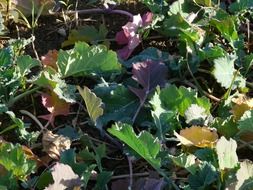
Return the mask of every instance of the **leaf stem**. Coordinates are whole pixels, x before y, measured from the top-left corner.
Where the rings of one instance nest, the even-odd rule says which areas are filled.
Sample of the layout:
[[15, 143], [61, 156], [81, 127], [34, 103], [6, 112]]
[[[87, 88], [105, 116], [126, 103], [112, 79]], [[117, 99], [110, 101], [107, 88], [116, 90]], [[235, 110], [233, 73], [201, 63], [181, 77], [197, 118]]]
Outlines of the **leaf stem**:
[[9, 101], [7, 105], [8, 108], [13, 106], [13, 104], [20, 100], [26, 96], [27, 96], [39, 90], [41, 87], [35, 87], [35, 88], [28, 90], [23, 93], [18, 95]]
[[[81, 10], [67, 11], [63, 13], [69, 15], [76, 14], [74, 15], [79, 14], [100, 14], [98, 13], [103, 14], [120, 14], [125, 15], [129, 17], [132, 22], [133, 18], [133, 14], [127, 11], [123, 10], [115, 9], [116, 10], [110, 9], [103, 9], [99, 8], [96, 8], [92, 9], [87, 9]], [[54, 13], [52, 14], [62, 14], [58, 12]]]
[[45, 128], [37, 118], [31, 113], [25, 110], [20, 110], [20, 114], [21, 113], [28, 116], [32, 119], [33, 119], [33, 120], [40, 128], [42, 130]]
[[128, 190], [131, 190], [132, 189], [133, 181], [133, 170], [132, 161], [130, 156], [127, 156], [128, 161], [129, 165], [129, 183]]
[[203, 97], [205, 94], [203, 91], [203, 90], [195, 77], [192, 72], [188, 62], [188, 52], [186, 55], [186, 60], [187, 68], [191, 76], [192, 77], [195, 84], [198, 90]]
[[147, 93], [141, 102], [140, 100], [140, 104], [136, 111], [134, 116], [132, 120], [132, 123], [134, 123], [140, 111], [144, 104], [147, 97]]

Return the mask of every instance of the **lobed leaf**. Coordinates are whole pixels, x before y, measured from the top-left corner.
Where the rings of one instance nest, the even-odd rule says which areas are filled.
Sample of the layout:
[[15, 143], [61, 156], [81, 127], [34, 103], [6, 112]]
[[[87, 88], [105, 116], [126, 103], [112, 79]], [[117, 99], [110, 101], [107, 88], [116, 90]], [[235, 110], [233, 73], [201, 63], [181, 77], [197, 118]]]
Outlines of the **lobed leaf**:
[[180, 130], [180, 134], [176, 133], [176, 131], [174, 131], [174, 135], [179, 139], [181, 144], [187, 146], [194, 146], [204, 148], [204, 147], [208, 147], [212, 148], [216, 142], [218, 138], [218, 134], [214, 131], [211, 130], [206, 127], [194, 126]]
[[121, 67], [118, 62], [116, 53], [110, 50], [107, 50], [106, 46], [100, 45], [96, 45], [90, 46], [83, 42], [77, 42], [74, 48], [68, 51], [60, 50], [58, 56], [57, 64], [59, 73], [64, 77], [75, 76], [90, 76], [95, 75], [102, 76], [106, 76], [113, 73], [118, 73], [121, 71]]
[[104, 109], [103, 111], [102, 104], [102, 100], [96, 96], [96, 94], [92, 92], [91, 91], [88, 87], [84, 87], [82, 90], [82, 88], [78, 86], [77, 88], [83, 99], [84, 99], [87, 110], [90, 117], [94, 124], [96, 125], [97, 121], [98, 118], [103, 115]]
[[[239, 88], [237, 87], [241, 88], [245, 87], [246, 83], [245, 78], [243, 78], [239, 73], [236, 77], [235, 75], [236, 71], [234, 68], [234, 63], [236, 59], [237, 58], [228, 55], [227, 56], [218, 58], [214, 60], [214, 65], [213, 74], [218, 83], [220, 83], [223, 88], [224, 86], [227, 90], [232, 84], [232, 89]], [[233, 81], [233, 85], [232, 83]]]
[[[247, 184], [249, 181], [247, 182], [247, 180], [251, 178], [252, 178], [253, 174], [253, 163], [249, 160], [245, 160], [242, 162], [240, 162], [240, 169], [237, 171], [236, 176], [237, 178], [236, 187], [234, 188], [239, 189], [245, 189], [241, 187], [246, 186], [245, 181]], [[251, 179], [251, 184], [253, 183]]]
[[115, 136], [126, 144], [131, 148], [138, 154], [146, 160], [149, 164], [156, 169], [160, 168], [161, 164], [161, 159], [157, 157], [159, 152], [160, 152], [160, 144], [157, 140], [153, 138], [151, 134], [146, 131], [143, 131], [137, 136], [133, 130], [132, 126], [131, 126], [127, 124], [123, 124], [119, 123], [121, 124], [116, 124], [112, 126], [113, 127], [108, 129], [108, 132]]
[[171, 110], [178, 111], [181, 116], [185, 116], [185, 111], [191, 106], [189, 105], [195, 104], [205, 109], [206, 113], [210, 112], [211, 105], [208, 99], [205, 97], [198, 98], [197, 96], [197, 92], [194, 90], [181, 86], [178, 89], [175, 85], [171, 85], [161, 90], [160, 97], [163, 107], [169, 110]]
[[132, 74], [133, 74], [132, 78], [136, 81], [143, 87], [142, 89], [138, 89], [130, 86], [130, 90], [133, 91], [140, 100], [140, 102], [145, 102], [146, 99], [148, 94], [157, 86], [161, 86], [165, 84], [165, 78], [166, 80], [168, 70], [165, 64], [161, 62], [151, 61], [152, 60], [148, 60], [146, 61], [137, 63], [133, 65]]
[[236, 153], [237, 145], [236, 141], [231, 138], [228, 141], [226, 138], [222, 136], [218, 141], [216, 145], [216, 149], [218, 157], [219, 167], [222, 170], [228, 169], [232, 169], [236, 167], [238, 163], [238, 158]]
[[94, 88], [94, 92], [95, 92], [97, 96], [101, 98], [104, 104], [104, 114], [100, 117], [100, 121], [105, 125], [110, 121], [116, 121], [127, 122], [131, 121], [132, 118], [135, 113], [138, 106], [138, 99], [124, 86], [120, 84], [116, 84], [112, 83], [113, 84], [106, 85], [100, 84], [102, 85], [98, 85]]
[[24, 152], [22, 146], [18, 144], [14, 145], [10, 143], [6, 143], [0, 142], [0, 165], [4, 166], [6, 170], [10, 171], [17, 179], [22, 180], [24, 181], [29, 175], [35, 171], [36, 166], [36, 162], [33, 160], [29, 160], [27, 155]]
[[44, 115], [40, 115], [39, 117], [49, 121], [53, 127], [54, 125], [54, 121], [56, 116], [61, 115], [67, 116], [69, 114], [70, 104], [64, 100], [59, 98], [55, 93], [51, 91], [49, 94], [44, 93], [41, 95], [42, 99], [42, 103], [45, 108], [50, 112], [50, 114]]

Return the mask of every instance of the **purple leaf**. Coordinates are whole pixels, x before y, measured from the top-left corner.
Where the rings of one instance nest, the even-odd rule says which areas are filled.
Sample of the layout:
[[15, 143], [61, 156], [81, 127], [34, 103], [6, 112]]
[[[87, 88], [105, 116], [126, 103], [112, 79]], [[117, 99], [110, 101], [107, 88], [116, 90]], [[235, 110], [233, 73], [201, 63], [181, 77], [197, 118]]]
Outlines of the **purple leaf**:
[[158, 179], [151, 178], [147, 179], [145, 184], [144, 187], [145, 190], [161, 190], [164, 185], [164, 180], [162, 179]]
[[118, 189], [123, 190], [128, 190], [129, 183], [129, 179], [122, 179], [118, 180], [112, 182], [111, 190], [120, 190]]
[[142, 16], [143, 25], [146, 26], [150, 24], [151, 24], [153, 17], [153, 13], [152, 12], [148, 12]]
[[142, 103], [144, 103], [147, 97], [151, 91], [158, 86], [162, 86], [166, 83], [165, 82], [167, 76], [168, 70], [165, 64], [164, 63], [155, 61], [147, 60], [147, 61], [134, 64], [133, 63], [133, 67], [132, 74], [133, 74], [132, 78], [136, 81], [143, 87], [142, 89], [138, 89], [133, 87], [129, 87], [131, 91], [137, 95]]
[[147, 26], [152, 23], [153, 15], [151, 12], [146, 12], [148, 13], [144, 14], [141, 18], [140, 14], [133, 16], [133, 21], [128, 23], [122, 27], [123, 30], [117, 33], [115, 38], [117, 43], [120, 45], [127, 45], [121, 49], [117, 51], [119, 57], [124, 60], [128, 59], [129, 57], [137, 46], [140, 44], [141, 40], [141, 35], [142, 35], [139, 29]]
[[133, 188], [131, 189], [136, 190], [141, 190], [139, 189], [146, 190], [162, 190], [165, 184], [164, 180], [161, 178], [162, 179], [158, 179], [149, 177], [147, 178], [141, 178], [137, 180], [134, 184]]

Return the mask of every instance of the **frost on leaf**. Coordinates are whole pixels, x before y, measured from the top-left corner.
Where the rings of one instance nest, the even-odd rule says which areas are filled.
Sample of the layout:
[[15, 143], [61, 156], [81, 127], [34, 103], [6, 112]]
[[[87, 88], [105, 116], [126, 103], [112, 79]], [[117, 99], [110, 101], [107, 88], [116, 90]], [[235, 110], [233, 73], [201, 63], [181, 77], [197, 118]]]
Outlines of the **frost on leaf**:
[[238, 163], [238, 158], [236, 153], [237, 145], [236, 141], [230, 138], [228, 141], [223, 135], [218, 141], [216, 145], [216, 149], [218, 157], [219, 167], [221, 170], [228, 169], [232, 169], [236, 167]]
[[39, 117], [49, 121], [52, 126], [54, 127], [54, 121], [56, 116], [61, 115], [67, 116], [69, 114], [70, 104], [71, 103], [68, 103], [64, 100], [59, 98], [54, 92], [52, 92], [49, 94], [43, 93], [41, 97], [42, 97], [42, 103], [45, 108], [50, 112], [50, 114], [44, 115], [39, 116]]
[[43, 146], [43, 151], [45, 151], [51, 158], [55, 159], [59, 159], [61, 153], [64, 151], [69, 149], [71, 144], [71, 140], [67, 137], [61, 135], [55, 134], [48, 130], [47, 130], [43, 132], [42, 142]]
[[245, 87], [246, 81], [245, 83], [245, 78], [243, 78], [241, 74], [234, 68], [234, 63], [236, 59], [236, 57], [230, 55], [226, 55], [228, 56], [218, 58], [214, 60], [214, 65], [213, 74], [218, 83], [220, 83], [221, 86], [227, 89], [231, 88], [230, 87], [230, 85], [232, 89], [241, 88]]
[[236, 189], [238, 189], [243, 185], [245, 181], [253, 176], [253, 163], [249, 160], [244, 160], [244, 161], [240, 163], [240, 169], [237, 171], [236, 176], [237, 178]]
[[56, 50], [49, 50], [47, 54], [41, 57], [41, 61], [44, 66], [44, 67], [49, 66], [56, 70], [57, 72], [57, 66], [56, 64], [58, 56], [58, 51]]
[[185, 116], [186, 122], [187, 124], [200, 125], [201, 125], [205, 124], [205, 121], [207, 117], [206, 110], [202, 107], [201, 107], [196, 104], [192, 104], [185, 112]]
[[208, 147], [212, 148], [216, 142], [218, 138], [218, 135], [216, 131], [212, 131], [212, 130], [206, 127], [194, 126], [193, 126], [189, 128], [186, 128], [180, 131], [180, 134], [179, 134], [175, 131], [174, 130], [174, 135], [178, 138], [181, 144], [187, 146], [194, 146], [202, 148], [207, 147]]
[[167, 78], [168, 69], [164, 63], [148, 60], [147, 61], [134, 64], [133, 65], [132, 74], [133, 74], [132, 78], [140, 84], [143, 88], [141, 89], [130, 87], [130, 90], [136, 94], [142, 103], [143, 102], [144, 102], [147, 97], [147, 96], [157, 85], [161, 86], [165, 84], [166, 76]]
[[44, 189], [47, 190], [57, 190], [74, 189], [80, 189], [81, 184], [81, 180], [78, 175], [73, 172], [72, 168], [68, 165], [60, 163], [56, 163], [52, 169], [52, 174], [54, 181], [55, 182]]
[[235, 120], [237, 121], [241, 118], [245, 111], [252, 110], [253, 108], [253, 99], [251, 98], [246, 97], [246, 96], [242, 94], [237, 97], [238, 98], [233, 98], [232, 101], [234, 104], [232, 108], [232, 112]]

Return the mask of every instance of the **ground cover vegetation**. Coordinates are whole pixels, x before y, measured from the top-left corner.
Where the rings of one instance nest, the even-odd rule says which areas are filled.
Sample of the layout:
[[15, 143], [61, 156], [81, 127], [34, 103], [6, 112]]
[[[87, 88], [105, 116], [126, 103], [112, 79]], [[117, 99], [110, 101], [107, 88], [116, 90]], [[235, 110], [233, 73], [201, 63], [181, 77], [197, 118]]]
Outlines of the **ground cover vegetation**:
[[252, 96], [253, 80], [253, 56], [252, 52], [253, 38], [253, 0], [142, 0], [138, 1], [108, 0], [101, 1], [91, 0], [84, 1], [76, 0], [0, 0], [0, 24], [1, 44], [0, 55], [0, 190], [33, 189], [61, 190], [66, 189], [159, 190], [166, 189], [205, 190], [209, 189], [250, 190], [253, 186], [253, 100]]

